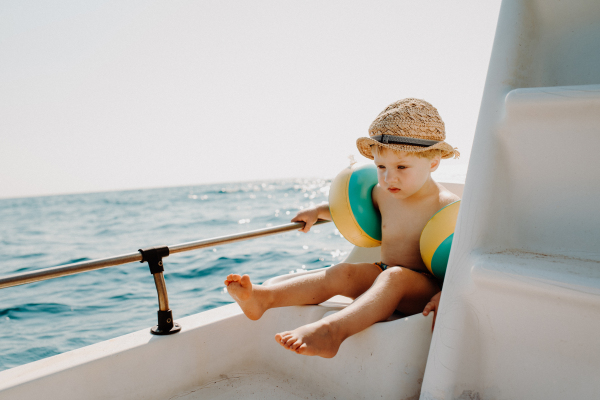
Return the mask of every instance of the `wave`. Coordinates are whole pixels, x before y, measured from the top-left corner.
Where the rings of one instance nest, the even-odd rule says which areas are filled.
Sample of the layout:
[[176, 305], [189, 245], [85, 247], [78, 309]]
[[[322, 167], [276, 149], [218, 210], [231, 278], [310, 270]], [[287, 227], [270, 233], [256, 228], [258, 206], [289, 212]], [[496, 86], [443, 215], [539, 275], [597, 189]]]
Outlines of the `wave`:
[[60, 265], [75, 263], [87, 261], [91, 260], [90, 258], [86, 257], [82, 257], [80, 258], [74, 258], [69, 260], [69, 261], [59, 264]]
[[30, 254], [25, 254], [14, 256], [11, 257], [14, 259], [27, 259], [41, 257], [48, 255], [45, 253], [28, 253]]
[[71, 307], [65, 304], [53, 303], [29, 303], [5, 309], [0, 309], [0, 317], [8, 317], [11, 319], [18, 319], [24, 316], [29, 316], [33, 314], [54, 314], [71, 311]]

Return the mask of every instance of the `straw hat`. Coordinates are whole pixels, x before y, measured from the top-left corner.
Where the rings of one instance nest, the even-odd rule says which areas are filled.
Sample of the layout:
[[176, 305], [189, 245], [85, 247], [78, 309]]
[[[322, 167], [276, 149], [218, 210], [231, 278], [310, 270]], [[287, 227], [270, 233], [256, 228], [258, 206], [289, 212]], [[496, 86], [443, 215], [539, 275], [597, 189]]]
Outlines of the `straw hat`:
[[421, 152], [434, 149], [439, 149], [443, 158], [458, 158], [460, 154], [457, 149], [445, 142], [445, 126], [436, 108], [426, 101], [412, 98], [408, 98], [390, 104], [384, 111], [379, 114], [369, 128], [369, 137], [362, 137], [357, 140], [357, 147], [361, 154], [370, 159], [374, 159], [370, 147], [374, 145], [407, 152]]

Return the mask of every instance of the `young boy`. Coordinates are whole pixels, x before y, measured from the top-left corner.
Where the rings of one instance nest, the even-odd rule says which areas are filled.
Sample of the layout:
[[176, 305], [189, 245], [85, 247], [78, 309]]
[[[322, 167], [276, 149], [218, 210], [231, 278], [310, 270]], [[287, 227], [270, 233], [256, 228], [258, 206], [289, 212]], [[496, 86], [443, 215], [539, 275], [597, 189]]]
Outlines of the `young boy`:
[[[344, 309], [318, 321], [293, 330], [276, 334], [275, 338], [282, 346], [299, 354], [319, 356], [329, 358], [335, 356], [343, 340], [378, 322], [385, 320], [396, 310], [404, 314], [435, 311], [439, 302], [440, 282], [429, 274], [420, 256], [419, 242], [420, 234], [428, 220], [440, 209], [459, 198], [431, 179], [431, 173], [438, 168], [441, 158], [459, 157], [458, 151], [445, 142], [444, 124], [435, 108], [425, 101], [411, 98], [392, 103], [378, 116], [369, 128], [369, 138], [358, 138], [357, 146], [362, 155], [375, 161], [378, 171], [378, 183], [372, 191], [373, 202], [382, 215], [381, 263], [341, 263], [318, 273], [302, 275], [271, 286], [253, 285], [247, 275], [230, 274], [225, 282], [231, 295], [250, 319], [257, 320], [270, 308], [298, 305], [318, 304], [336, 295], [346, 296], [356, 300]], [[331, 220], [328, 203], [317, 207], [301, 211], [291, 220], [306, 222], [302, 232], [308, 232], [318, 218]]]

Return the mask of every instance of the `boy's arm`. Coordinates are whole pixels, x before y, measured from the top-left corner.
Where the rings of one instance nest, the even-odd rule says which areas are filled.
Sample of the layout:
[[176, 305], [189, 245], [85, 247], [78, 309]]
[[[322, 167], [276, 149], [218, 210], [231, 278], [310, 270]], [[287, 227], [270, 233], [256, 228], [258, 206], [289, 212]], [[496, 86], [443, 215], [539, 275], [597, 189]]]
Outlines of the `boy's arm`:
[[371, 193], [372, 202], [374, 207], [378, 210], [379, 210], [378, 200], [380, 195], [381, 195], [381, 188], [378, 184], [374, 186]]
[[318, 206], [300, 211], [290, 222], [305, 222], [305, 227], [298, 231], [304, 232], [308, 232], [312, 226], [318, 219], [331, 220], [331, 216], [328, 203], [324, 203]]

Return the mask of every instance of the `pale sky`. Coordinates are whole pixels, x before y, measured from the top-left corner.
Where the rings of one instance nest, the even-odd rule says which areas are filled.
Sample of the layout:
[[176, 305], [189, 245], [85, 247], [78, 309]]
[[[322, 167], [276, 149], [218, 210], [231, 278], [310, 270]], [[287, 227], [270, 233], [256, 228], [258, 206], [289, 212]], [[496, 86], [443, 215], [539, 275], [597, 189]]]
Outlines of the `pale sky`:
[[460, 182], [465, 176], [501, 0], [429, 1], [150, 1], [0, 1], [0, 197], [16, 197], [296, 177], [332, 178], [347, 165], [349, 154], [364, 162], [355, 146], [356, 137], [367, 136], [370, 123], [389, 103], [407, 97], [423, 98], [437, 107], [446, 124], [447, 141], [461, 151], [462, 159], [444, 161], [436, 178]]

